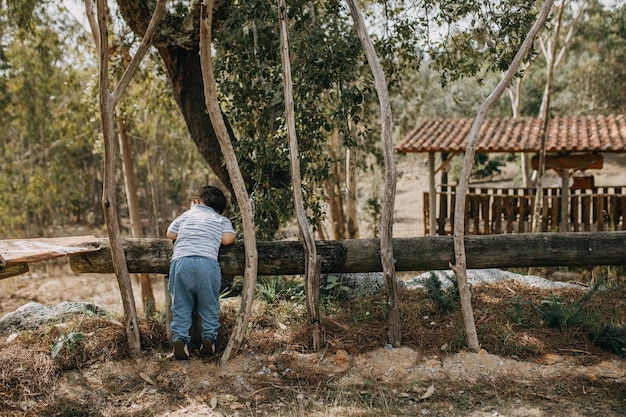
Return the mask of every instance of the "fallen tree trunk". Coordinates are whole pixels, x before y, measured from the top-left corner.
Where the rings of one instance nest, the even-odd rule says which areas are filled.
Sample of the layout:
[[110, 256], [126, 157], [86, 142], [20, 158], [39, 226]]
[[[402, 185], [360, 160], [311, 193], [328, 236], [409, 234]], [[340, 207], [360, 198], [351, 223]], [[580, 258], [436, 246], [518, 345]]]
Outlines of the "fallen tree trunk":
[[[467, 267], [473, 269], [486, 268], [580, 266], [611, 265], [626, 265], [626, 231], [598, 232], [514, 234], [468, 236], [464, 237], [467, 256]], [[316, 241], [318, 254], [321, 258], [321, 273], [382, 272], [379, 239], [347, 240]], [[427, 236], [412, 238], [396, 238], [392, 240], [396, 271], [446, 270], [455, 262], [452, 236]], [[304, 245], [298, 241], [281, 241], [277, 242], [258, 242], [258, 275], [300, 275], [304, 273]], [[171, 241], [164, 239], [130, 239], [124, 239], [124, 248], [129, 271], [133, 273], [168, 273], [172, 247]], [[87, 253], [69, 255], [72, 271], [79, 273], [114, 273], [107, 239], [99, 239], [100, 250]], [[219, 261], [224, 275], [242, 275], [245, 257], [243, 244], [238, 243], [220, 249]]]

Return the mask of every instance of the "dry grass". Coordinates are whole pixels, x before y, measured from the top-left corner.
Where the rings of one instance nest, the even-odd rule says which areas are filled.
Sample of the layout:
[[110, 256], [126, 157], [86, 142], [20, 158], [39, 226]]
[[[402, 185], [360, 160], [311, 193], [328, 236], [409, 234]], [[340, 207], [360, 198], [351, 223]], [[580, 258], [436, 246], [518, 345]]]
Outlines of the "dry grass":
[[[134, 368], [134, 377], [125, 379], [123, 387], [112, 383], [105, 387], [111, 399], [99, 404], [94, 398], [79, 400], [69, 408], [57, 399], [59, 379], [73, 370], [96, 369], [106, 363], [127, 363], [129, 357], [123, 325], [115, 319], [86, 318], [67, 324], [55, 324], [30, 332], [23, 332], [14, 341], [0, 343], [0, 415], [125, 415], [111, 404], [146, 382], [135, 375], [155, 357], [160, 361], [161, 399], [173, 407], [183, 401], [179, 387], [191, 383], [163, 359], [169, 352], [163, 323], [157, 319], [141, 320], [142, 344], [146, 353], [138, 361], [125, 365]], [[372, 381], [367, 387], [338, 385], [333, 383], [350, 372], [348, 368], [337, 369], [330, 377], [328, 370], [303, 361], [295, 354], [308, 355], [310, 343], [305, 310], [292, 300], [270, 303], [256, 302], [251, 328], [240, 356], [253, 351], [257, 357], [273, 357], [269, 371], [243, 374], [249, 379], [250, 389], [244, 393], [237, 384], [238, 375], [231, 375], [224, 384], [241, 404], [255, 404], [268, 415], [277, 410], [283, 415], [305, 415], [296, 412], [294, 404], [302, 405], [302, 396], [318, 399], [309, 406], [325, 409], [327, 415], [366, 415], [411, 415], [416, 403], [400, 398], [395, 384]], [[558, 329], [546, 328], [537, 307], [550, 298], [551, 291], [510, 284], [474, 287], [473, 304], [479, 338], [484, 349], [493, 355], [538, 363], [547, 355], [567, 355], [575, 363], [589, 365], [620, 359], [615, 353], [594, 343], [583, 328]], [[625, 401], [623, 387], [599, 379], [577, 377], [569, 379], [536, 381], [496, 380], [460, 387], [452, 382], [438, 392], [437, 399], [429, 403], [432, 410], [455, 404], [456, 410], [470, 410], [483, 404], [501, 404], [509, 400], [546, 402], [566, 398], [575, 403], [581, 390], [599, 392], [594, 401], [603, 401], [615, 410]], [[331, 303], [324, 305], [325, 356], [330, 357], [343, 350], [352, 355], [370, 354], [385, 344], [387, 328], [384, 295], [371, 298]], [[424, 358], [461, 352], [465, 346], [461, 312], [440, 313], [425, 292], [402, 290], [399, 295], [402, 324], [403, 346], [412, 347]], [[619, 287], [613, 290], [597, 292], [585, 306], [584, 313], [618, 326], [626, 324], [626, 289]], [[218, 349], [223, 349], [237, 314], [237, 302], [225, 303]], [[79, 332], [87, 337], [69, 347], [55, 358], [51, 358], [51, 347], [63, 336], [72, 331]], [[210, 405], [212, 392], [193, 385], [183, 396]], [[572, 304], [582, 296], [581, 291], [560, 291], [559, 301]], [[147, 410], [135, 415], [151, 415]], [[96, 410], [104, 406], [108, 411]]]

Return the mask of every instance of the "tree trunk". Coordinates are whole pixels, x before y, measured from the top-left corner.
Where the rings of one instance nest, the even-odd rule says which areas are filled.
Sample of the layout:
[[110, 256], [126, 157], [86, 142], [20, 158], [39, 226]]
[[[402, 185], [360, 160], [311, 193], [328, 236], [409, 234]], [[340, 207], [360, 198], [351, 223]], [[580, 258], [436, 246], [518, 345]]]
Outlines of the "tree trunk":
[[396, 188], [396, 167], [393, 153], [392, 130], [392, 118], [391, 107], [387, 85], [383, 71], [366, 28], [364, 19], [355, 0], [347, 0], [356, 28], [374, 77], [376, 90], [378, 95], [381, 115], [382, 137], [382, 147], [384, 155], [385, 173], [383, 196], [383, 204], [380, 229], [381, 259], [387, 290], [389, 338], [389, 343], [395, 347], [399, 347], [401, 342], [401, 334], [400, 317], [397, 302], [397, 284], [393, 254], [392, 238], [393, 232], [393, 216]]
[[350, 239], [359, 239], [359, 230], [357, 204], [357, 192], [358, 174], [356, 152], [356, 146], [346, 146], [345, 168], [345, 193], [346, 211], [347, 237]]
[[[514, 81], [514, 85], [508, 88], [509, 97], [511, 102], [512, 116], [514, 118], [521, 117], [521, 101], [522, 95], [523, 77], [526, 73], [526, 71], [530, 65], [530, 63], [523, 63], [520, 71], [523, 75]], [[530, 159], [529, 154], [525, 152], [521, 152], [521, 162], [522, 182], [524, 187], [529, 187], [532, 182], [531, 180]]]
[[345, 238], [345, 219], [343, 207], [343, 201], [341, 189], [344, 182], [341, 158], [340, 156], [339, 135], [336, 129], [332, 132], [330, 145], [332, 162], [330, 163], [331, 169], [331, 176], [326, 182], [330, 217], [334, 239], [336, 240]]
[[211, 121], [216, 129], [217, 138], [226, 163], [226, 167], [232, 181], [233, 190], [239, 204], [244, 234], [245, 255], [244, 284], [240, 310], [236, 323], [226, 348], [222, 355], [221, 361], [227, 361], [237, 353], [243, 341], [251, 313], [257, 277], [258, 265], [258, 259], [253, 210], [230, 138], [229, 132], [218, 103], [217, 94], [217, 89], [213, 73], [211, 51], [211, 35], [214, 0], [204, 0], [201, 5], [200, 28], [200, 52], [202, 67], [202, 80], [204, 87], [205, 107], [208, 111]]
[[[226, 166], [222, 162], [222, 156], [220, 146], [211, 120], [206, 111], [204, 92], [202, 88], [203, 78], [200, 59], [199, 38], [199, 33], [189, 28], [197, 28], [198, 22], [191, 19], [197, 19], [199, 7], [193, 9], [182, 21], [166, 22], [170, 27], [163, 26], [162, 30], [156, 35], [154, 44], [163, 60], [175, 101], [180, 109], [191, 137], [199, 152], [207, 162], [209, 166], [231, 193], [235, 197]], [[147, 2], [117, 0], [118, 7], [125, 21], [134, 33], [144, 38], [150, 12], [147, 8]], [[234, 137], [228, 122], [225, 120], [230, 138]]]
[[[546, 45], [542, 40], [541, 45], [541, 50], [546, 59], [546, 82], [543, 93], [539, 110], [539, 117], [543, 119], [543, 131], [541, 137], [541, 148], [539, 152], [539, 165], [537, 171], [537, 178], [535, 186], [535, 203], [533, 214], [531, 232], [540, 232], [541, 212], [543, 205], [543, 178], [546, 172], [546, 143], [548, 140], [548, 132], [550, 128], [550, 102], [552, 95], [552, 88], [556, 71], [562, 61], [566, 50], [572, 39], [574, 32], [574, 23], [570, 28], [559, 52], [557, 53], [559, 42], [559, 36], [563, 21], [563, 14], [568, 1], [564, 0], [560, 4], [558, 17], [555, 25], [553, 38], [548, 40]], [[569, 203], [562, 208], [562, 221], [568, 222], [567, 218], [569, 215]], [[578, 21], [582, 15], [585, 6], [580, 6], [578, 10], [578, 14], [574, 20]], [[566, 183], [562, 183], [563, 190], [570, 186]]]
[[280, 29], [281, 45], [280, 50], [283, 70], [284, 90], [285, 112], [289, 144], [291, 169], [292, 185], [294, 200], [294, 206], [300, 233], [305, 249], [305, 288], [307, 309], [311, 325], [312, 345], [312, 351], [318, 351], [322, 345], [322, 333], [319, 309], [320, 287], [320, 260], [304, 206], [300, 168], [298, 144], [296, 133], [295, 122], [293, 92], [291, 73], [288, 25], [287, 6], [285, 0], [278, 0], [278, 9]]
[[[144, 236], [138, 200], [131, 148], [126, 124], [118, 107], [116, 110], [116, 117], [119, 136], [120, 157], [122, 161], [122, 167], [131, 225], [132, 236], [136, 238], [143, 238]], [[155, 299], [150, 275], [145, 273], [138, 273], [137, 278], [141, 287], [142, 300], [145, 316], [150, 317], [155, 311]]]
[[114, 119], [116, 106], [143, 58], [148, 50], [152, 35], [165, 9], [166, 0], [159, 0], [155, 7], [154, 13], [146, 30], [146, 35], [112, 93], [109, 90], [109, 63], [108, 26], [107, 22], [108, 6], [106, 1], [99, 1], [97, 5], [97, 20], [95, 16], [93, 0], [85, 0], [88, 20], [94, 37], [99, 58], [99, 98], [105, 155], [102, 203], [109, 237], [112, 260], [121, 294], [125, 315], [127, 337], [131, 356], [139, 355], [141, 347], [137, 316], [134, 298], [119, 226], [116, 201], [115, 160], [116, 160]]
[[[553, 0], [546, 0], [538, 17], [501, 81], [481, 105], [469, 133], [461, 176], [457, 190], [457, 197], [454, 214], [456, 219], [463, 219], [465, 215], [466, 196], [475, 152], [475, 143], [488, 110], [510, 84], [518, 69], [533, 43], [534, 38], [543, 26], [552, 7]], [[480, 349], [471, 302], [471, 292], [467, 282], [467, 263], [464, 242], [464, 221], [456, 221], [454, 227], [455, 258], [457, 263], [449, 265], [457, 276], [467, 340], [470, 349], [476, 351]]]

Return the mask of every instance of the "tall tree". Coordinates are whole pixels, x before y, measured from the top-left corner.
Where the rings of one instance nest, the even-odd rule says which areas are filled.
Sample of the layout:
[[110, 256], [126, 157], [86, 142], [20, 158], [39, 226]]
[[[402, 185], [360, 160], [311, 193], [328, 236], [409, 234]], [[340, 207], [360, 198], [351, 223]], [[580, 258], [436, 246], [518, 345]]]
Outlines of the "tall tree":
[[[486, 115], [490, 107], [503, 93], [513, 79], [519, 67], [529, 52], [536, 36], [543, 26], [552, 8], [553, 0], [545, 0], [537, 19], [524, 40], [505, 74], [500, 82], [479, 108], [469, 133], [466, 145], [463, 167], [458, 187], [454, 214], [456, 219], [465, 219], [465, 205], [470, 173], [475, 153], [475, 143]], [[471, 292], [467, 282], [467, 275], [466, 268], [467, 264], [464, 241], [464, 221], [456, 221], [454, 225], [454, 241], [455, 265], [450, 265], [457, 277], [466, 335], [470, 349], [478, 351], [480, 347], [476, 330], [471, 302]]]
[[284, 89], [285, 115], [290, 158], [293, 196], [295, 211], [301, 238], [305, 249], [305, 274], [306, 304], [312, 330], [312, 347], [315, 352], [322, 347], [322, 333], [319, 309], [321, 260], [317, 253], [315, 241], [306, 214], [303, 198], [298, 143], [296, 128], [290, 55], [288, 8], [285, 0], [278, 0], [278, 12], [280, 23], [279, 28], [281, 41], [280, 49], [283, 71]]
[[347, 0], [360, 39], [375, 80], [376, 88], [379, 100], [381, 119], [381, 138], [385, 163], [385, 167], [383, 207], [380, 225], [380, 232], [381, 236], [380, 243], [381, 261], [386, 282], [389, 322], [389, 343], [395, 347], [399, 347], [401, 341], [400, 318], [397, 300], [397, 284], [392, 242], [393, 232], [393, 216], [396, 188], [396, 167], [393, 155], [392, 132], [392, 116], [388, 88], [383, 70], [365, 25], [365, 21], [355, 0]]
[[240, 204], [244, 233], [245, 265], [244, 272], [244, 286], [239, 315], [227, 346], [222, 356], [222, 361], [226, 361], [236, 354], [243, 341], [252, 309], [258, 269], [258, 257], [254, 219], [254, 212], [245, 185], [243, 176], [241, 171], [218, 103], [217, 92], [212, 63], [211, 42], [212, 37], [214, 0], [205, 0], [202, 4], [200, 20], [200, 46], [202, 74], [206, 104], [211, 121], [216, 128], [217, 138], [225, 158], [226, 166], [233, 182], [235, 194]]
[[[119, 141], [120, 157], [122, 161], [123, 173], [126, 195], [131, 226], [132, 236], [136, 238], [143, 238], [144, 234], [139, 205], [132, 154], [127, 126], [121, 110], [118, 106], [115, 110], [115, 116]], [[150, 274], [146, 273], [138, 273], [137, 278], [141, 287], [141, 292], [145, 317], [151, 317], [155, 311], [156, 305]]]
[[103, 190], [102, 203], [105, 215], [111, 250], [113, 264], [120, 289], [125, 315], [127, 337], [131, 355], [139, 355], [141, 347], [136, 308], [120, 231], [116, 200], [115, 135], [114, 123], [115, 115], [115, 108], [150, 45], [152, 35], [165, 9], [165, 0], [159, 0], [154, 10], [154, 14], [146, 30], [146, 35], [121, 78], [111, 93], [110, 88], [109, 61], [108, 6], [106, 1], [98, 1], [96, 18], [93, 0], [85, 0], [85, 4], [89, 23], [92, 30], [98, 54], [99, 68], [99, 85], [100, 115], [104, 140], [105, 154]]

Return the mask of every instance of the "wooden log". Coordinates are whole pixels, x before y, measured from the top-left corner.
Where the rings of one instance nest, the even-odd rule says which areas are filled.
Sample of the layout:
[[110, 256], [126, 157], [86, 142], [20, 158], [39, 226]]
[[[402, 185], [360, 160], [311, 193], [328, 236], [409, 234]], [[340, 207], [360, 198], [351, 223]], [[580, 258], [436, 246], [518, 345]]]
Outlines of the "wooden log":
[[[626, 265], [626, 231], [602, 233], [551, 233], [487, 235], [465, 236], [468, 268], [487, 268], [616, 265]], [[322, 273], [381, 272], [379, 239], [360, 239], [356, 240], [316, 241], [318, 252], [322, 259]], [[414, 238], [393, 238], [393, 249], [397, 271], [447, 270], [450, 263], [455, 264], [452, 236], [425, 236]], [[304, 251], [302, 243], [297, 241], [281, 241], [277, 242], [258, 242], [259, 264], [259, 275], [298, 275], [304, 273]], [[133, 273], [141, 272], [167, 274], [172, 250], [172, 243], [166, 239], [124, 239], [124, 245], [129, 271]], [[98, 241], [102, 249], [94, 252], [70, 255], [70, 265], [75, 273], [114, 273], [107, 238]], [[237, 243], [231, 246], [221, 248], [219, 260], [224, 275], [239, 275], [243, 274], [244, 249], [242, 244]]]

